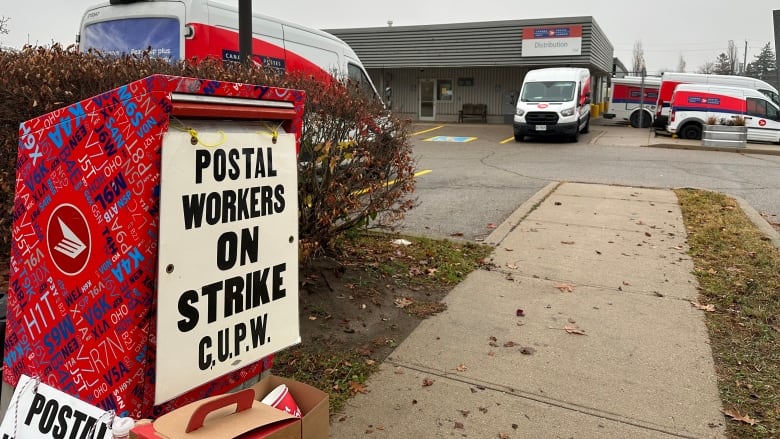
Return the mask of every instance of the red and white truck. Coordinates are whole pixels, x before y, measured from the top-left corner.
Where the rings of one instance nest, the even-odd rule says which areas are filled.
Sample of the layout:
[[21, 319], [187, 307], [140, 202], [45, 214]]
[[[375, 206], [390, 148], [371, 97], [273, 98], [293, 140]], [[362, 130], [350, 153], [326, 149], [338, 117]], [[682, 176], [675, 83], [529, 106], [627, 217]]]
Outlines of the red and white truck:
[[652, 123], [655, 112], [661, 78], [651, 76], [643, 77], [611, 78], [612, 83], [608, 110], [601, 116], [607, 119], [616, 119], [630, 122], [631, 126], [638, 128], [648, 128]]
[[731, 87], [740, 87], [753, 89], [763, 93], [766, 97], [780, 107], [780, 94], [776, 88], [764, 81], [758, 79], [741, 76], [688, 73], [672, 72], [666, 72], [661, 77], [661, 81], [656, 108], [656, 113], [653, 126], [660, 130], [664, 130], [669, 120], [669, 113], [672, 95], [676, 87], [681, 84], [693, 84], [716, 85]]
[[780, 143], [780, 108], [772, 102], [761, 92], [748, 88], [731, 87], [697, 84], [682, 84], [677, 86], [671, 99], [669, 123], [666, 128], [669, 133], [687, 139], [700, 139], [705, 125], [712, 121], [722, 124], [738, 124], [741, 118], [747, 128], [747, 140]]
[[[211, 58], [227, 61], [239, 61], [238, 10], [236, 6], [211, 0], [112, 0], [88, 8], [82, 17], [78, 40], [80, 51], [96, 49], [105, 54], [120, 55], [140, 54], [148, 50], [151, 56], [164, 58], [172, 61]], [[376, 89], [355, 52], [342, 40], [325, 32], [253, 12], [252, 58], [256, 64], [284, 71], [303, 71], [326, 78], [334, 76], [355, 81], [375, 95]]]

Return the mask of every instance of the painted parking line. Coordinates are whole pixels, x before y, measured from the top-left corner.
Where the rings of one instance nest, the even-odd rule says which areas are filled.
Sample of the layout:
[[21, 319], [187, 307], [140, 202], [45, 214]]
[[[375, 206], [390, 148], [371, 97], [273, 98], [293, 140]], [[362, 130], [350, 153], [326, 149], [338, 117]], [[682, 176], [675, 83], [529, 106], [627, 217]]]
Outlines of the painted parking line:
[[510, 137], [500, 142], [500, 144], [504, 144], [508, 143], [513, 140], [514, 140], [514, 136], [513, 136], [511, 137]]
[[436, 136], [423, 140], [429, 142], [448, 142], [461, 143], [465, 143], [473, 141], [477, 139], [477, 137], [471, 137], [449, 136]]
[[444, 125], [440, 125], [429, 129], [412, 133], [412, 136], [414, 136], [430, 132], [444, 127]]
[[[369, 192], [369, 188], [365, 188], [360, 190], [354, 191], [353, 190], [352, 195], [361, 195], [365, 194]], [[432, 170], [428, 169], [417, 172], [414, 175], [415, 178], [432, 172]], [[387, 187], [395, 184], [397, 180], [391, 180], [385, 183], [384, 183], [383, 187]]]

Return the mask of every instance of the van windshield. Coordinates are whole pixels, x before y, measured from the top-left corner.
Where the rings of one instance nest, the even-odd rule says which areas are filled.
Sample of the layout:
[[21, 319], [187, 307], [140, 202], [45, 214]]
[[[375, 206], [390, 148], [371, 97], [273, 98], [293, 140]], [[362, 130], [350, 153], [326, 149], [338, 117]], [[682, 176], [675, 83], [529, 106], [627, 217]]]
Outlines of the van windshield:
[[150, 56], [162, 58], [172, 61], [177, 61], [181, 58], [180, 49], [180, 27], [178, 19], [158, 17], [144, 17], [113, 20], [93, 23], [84, 28], [80, 41], [80, 50], [85, 52], [91, 49], [98, 49], [101, 53], [114, 56], [139, 55], [148, 49]]
[[774, 103], [779, 107], [780, 107], [780, 95], [779, 95], [773, 91], [764, 89], [759, 89], [759, 91], [768, 97]]
[[566, 102], [574, 100], [575, 82], [571, 81], [543, 81], [541, 82], [526, 82], [523, 88], [521, 98], [522, 102]]

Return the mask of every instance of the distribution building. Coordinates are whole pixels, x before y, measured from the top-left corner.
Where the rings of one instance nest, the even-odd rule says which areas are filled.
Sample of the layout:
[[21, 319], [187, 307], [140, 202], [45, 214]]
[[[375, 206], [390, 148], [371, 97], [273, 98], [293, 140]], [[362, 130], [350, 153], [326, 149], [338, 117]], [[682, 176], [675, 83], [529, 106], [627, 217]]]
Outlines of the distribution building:
[[347, 42], [356, 52], [381, 94], [391, 88], [390, 106], [398, 113], [414, 120], [444, 122], [457, 120], [459, 112], [466, 103], [487, 105], [488, 123], [511, 123], [514, 107], [525, 73], [532, 69], [548, 67], [583, 67], [591, 70], [593, 85], [593, 101], [597, 113], [606, 100], [608, 80], [614, 72], [613, 46], [592, 16], [576, 17], [408, 26], [394, 26], [367, 28], [331, 29], [325, 30]]

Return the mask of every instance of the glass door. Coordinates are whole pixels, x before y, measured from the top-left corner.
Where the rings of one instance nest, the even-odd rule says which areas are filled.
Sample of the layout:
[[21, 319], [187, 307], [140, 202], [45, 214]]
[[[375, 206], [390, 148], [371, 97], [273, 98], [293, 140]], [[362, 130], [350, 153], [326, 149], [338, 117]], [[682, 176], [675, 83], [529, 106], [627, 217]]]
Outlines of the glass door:
[[436, 110], [435, 106], [436, 100], [435, 92], [436, 86], [436, 81], [431, 79], [421, 79], [419, 88], [420, 92], [419, 101], [420, 102], [419, 115], [419, 120], [427, 120], [431, 121], [435, 119]]

